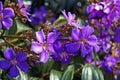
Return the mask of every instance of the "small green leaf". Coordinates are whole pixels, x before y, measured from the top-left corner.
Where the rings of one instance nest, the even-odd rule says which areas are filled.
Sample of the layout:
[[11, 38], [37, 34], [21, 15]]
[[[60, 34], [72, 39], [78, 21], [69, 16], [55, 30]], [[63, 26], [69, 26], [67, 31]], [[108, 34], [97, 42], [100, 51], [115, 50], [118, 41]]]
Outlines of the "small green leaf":
[[61, 80], [73, 80], [74, 72], [74, 66], [72, 65], [70, 65], [64, 73]]
[[20, 76], [15, 79], [17, 80], [28, 80], [28, 75], [22, 71], [18, 68], [20, 75]]
[[63, 24], [67, 23], [66, 19], [61, 15], [59, 17], [53, 24], [55, 27], [60, 28], [60, 26], [65, 25]]
[[51, 69], [50, 76], [50, 80], [61, 80], [61, 77], [62, 73], [60, 71], [52, 70]]
[[48, 59], [50, 60], [45, 64], [43, 64], [43, 67], [42, 72], [45, 73], [49, 72], [53, 65], [54, 61], [52, 59]]
[[96, 67], [89, 64], [86, 64], [83, 69], [82, 71], [82, 75], [81, 79], [84, 80], [104, 80], [104, 78], [102, 72]]
[[19, 21], [17, 20], [16, 20], [17, 29], [17, 33], [28, 30], [32, 29]]

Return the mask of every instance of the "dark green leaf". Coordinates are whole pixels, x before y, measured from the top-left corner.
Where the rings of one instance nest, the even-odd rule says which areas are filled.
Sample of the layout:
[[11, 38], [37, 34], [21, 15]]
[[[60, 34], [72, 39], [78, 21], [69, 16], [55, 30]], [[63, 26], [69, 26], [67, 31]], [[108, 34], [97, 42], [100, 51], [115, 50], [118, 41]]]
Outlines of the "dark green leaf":
[[72, 65], [70, 65], [64, 73], [61, 80], [73, 80], [74, 72], [74, 66]]
[[45, 72], [49, 72], [53, 65], [54, 61], [51, 59], [49, 59], [49, 61], [47, 63], [43, 64], [43, 67], [42, 72], [47, 73]]
[[84, 80], [104, 80], [104, 78], [102, 72], [96, 67], [89, 64], [86, 64], [83, 69], [82, 71], [82, 75], [81, 79]]
[[60, 71], [52, 70], [51, 69], [50, 76], [50, 80], [61, 80], [61, 77], [62, 73]]

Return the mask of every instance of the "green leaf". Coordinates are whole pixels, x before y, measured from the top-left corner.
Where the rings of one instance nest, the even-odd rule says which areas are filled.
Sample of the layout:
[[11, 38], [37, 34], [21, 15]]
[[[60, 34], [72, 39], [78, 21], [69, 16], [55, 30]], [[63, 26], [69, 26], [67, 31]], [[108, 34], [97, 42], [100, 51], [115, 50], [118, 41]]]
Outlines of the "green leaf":
[[13, 20], [13, 25], [6, 33], [6, 34], [13, 35], [18, 33], [21, 32], [28, 30], [31, 30], [31, 28], [22, 23], [18, 20]]
[[2, 69], [0, 69], [0, 76], [1, 78], [2, 70]]
[[54, 63], [55, 62], [51, 59], [49, 59], [49, 61], [47, 63], [43, 64], [43, 67], [42, 72], [45, 73], [49, 72], [51, 69]]
[[82, 75], [81, 79], [84, 80], [104, 80], [104, 78], [102, 72], [96, 67], [89, 64], [86, 64], [83, 69], [82, 71]]
[[20, 74], [21, 75], [17, 77], [16, 80], [28, 80], [28, 75], [22, 71], [18, 68]]
[[13, 24], [11, 28], [7, 31], [6, 30], [6, 34], [13, 35], [17, 33], [18, 28], [17, 27], [16, 20], [13, 20]]
[[20, 22], [21, 21], [16, 20], [17, 29], [17, 33], [22, 32], [27, 30], [31, 30], [31, 28]]
[[73, 80], [74, 72], [74, 66], [72, 65], [70, 65], [64, 73], [61, 80]]
[[60, 71], [52, 70], [51, 69], [50, 76], [50, 80], [61, 80], [61, 77], [62, 73]]
[[53, 24], [55, 27], [60, 28], [60, 26], [65, 25], [63, 24], [67, 23], [66, 19], [61, 15], [59, 17]]

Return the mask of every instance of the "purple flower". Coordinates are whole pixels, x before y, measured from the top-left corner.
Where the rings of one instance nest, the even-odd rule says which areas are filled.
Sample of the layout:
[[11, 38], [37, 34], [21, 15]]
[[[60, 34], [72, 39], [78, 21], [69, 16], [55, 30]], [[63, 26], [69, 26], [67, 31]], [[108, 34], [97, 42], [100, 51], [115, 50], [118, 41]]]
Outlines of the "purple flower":
[[104, 53], [108, 53], [111, 47], [110, 41], [111, 39], [111, 37], [108, 32], [109, 31], [103, 30], [100, 32], [100, 35], [98, 39], [98, 44], [100, 47], [100, 51], [99, 49], [100, 53], [106, 52]]
[[120, 17], [120, 3], [119, 5], [120, 1], [120, 0], [112, 0], [110, 1], [106, 1], [95, 3], [93, 3], [87, 7], [87, 11], [89, 15], [90, 16], [88, 16], [90, 20], [93, 19], [95, 19], [95, 22], [99, 22], [97, 23], [93, 23], [99, 26], [111, 27], [114, 21], [118, 20]]
[[52, 54], [52, 57], [54, 60], [61, 61], [63, 65], [64, 64], [69, 63], [71, 61], [70, 56], [76, 56], [78, 54], [76, 53], [70, 53], [66, 51], [64, 45], [62, 45], [62, 41], [56, 41], [53, 46], [55, 50], [56, 53]]
[[[87, 7], [87, 11], [89, 15], [88, 14], [89, 22], [89, 23], [93, 22], [91, 23], [94, 24], [98, 26], [104, 26], [109, 28], [112, 24], [112, 22], [113, 20], [108, 18], [108, 16], [110, 12], [110, 10], [109, 3], [104, 2], [101, 2], [97, 3], [93, 3]], [[94, 19], [94, 23], [93, 21]]]
[[117, 61], [115, 57], [110, 57], [112, 56], [109, 55], [105, 56], [104, 62], [103, 60], [102, 62], [102, 68], [105, 68], [106, 70], [106, 72], [112, 72], [115, 68], [116, 64], [117, 66]]
[[13, 23], [13, 20], [10, 18], [15, 16], [14, 13], [13, 9], [9, 8], [4, 8], [3, 10], [3, 5], [1, 1], [0, 2], [0, 30], [2, 27], [2, 23], [4, 27], [6, 30], [9, 30]]
[[72, 13], [68, 12], [68, 16], [65, 11], [64, 9], [62, 12], [62, 13], [67, 20], [69, 25], [79, 28], [78, 27], [80, 28], [80, 24], [76, 21], [78, 20], [75, 20], [76, 15], [74, 14], [70, 14]]
[[116, 19], [120, 18], [120, 3], [119, 5], [120, 1], [120, 0], [113, 0], [108, 3], [109, 5], [108, 6], [110, 7], [110, 11], [108, 15], [108, 19], [112, 20], [116, 20]]
[[110, 12], [110, 8], [108, 7], [107, 6], [105, 2], [100, 2], [98, 3], [93, 3], [87, 7], [87, 11], [89, 14], [89, 16], [87, 17], [92, 18], [100, 18], [104, 16]]
[[41, 23], [41, 22], [44, 23], [45, 23], [46, 19], [46, 17], [48, 13], [44, 6], [42, 6], [38, 9], [36, 8], [33, 15], [30, 17], [32, 23], [37, 25]]
[[28, 16], [29, 15], [30, 15], [28, 11], [26, 10], [28, 10], [28, 6], [25, 6], [23, 2], [20, 0], [18, 0], [18, 3], [20, 10], [28, 20], [28, 21], [32, 22], [31, 21]]
[[27, 55], [23, 52], [18, 52], [15, 56], [15, 53], [13, 49], [12, 48], [8, 48], [4, 53], [4, 58], [5, 56], [6, 60], [0, 60], [0, 68], [4, 70], [8, 70], [9, 68], [9, 77], [17, 77], [19, 74], [19, 70], [20, 68], [23, 72], [27, 72], [29, 67], [29, 66], [26, 61], [27, 59]]
[[44, 34], [43, 30], [36, 32], [36, 38], [38, 42], [32, 42], [31, 46], [31, 50], [35, 52], [36, 54], [40, 54], [40, 62], [46, 63], [48, 60], [50, 56], [49, 52], [50, 53], [54, 53], [53, 44], [57, 38], [59, 34], [55, 32], [51, 32], [47, 35]]
[[114, 41], [118, 43], [120, 43], [120, 34], [119, 36], [120, 32], [120, 27], [119, 27], [115, 30], [114, 37]]
[[93, 53], [93, 50], [94, 46], [96, 51], [97, 49], [96, 50], [97, 46], [97, 39], [95, 35], [92, 35], [92, 34], [94, 31], [95, 30], [91, 27], [90, 27], [86, 26], [88, 27], [83, 27], [81, 30], [80, 32], [80, 30], [76, 28], [72, 30], [72, 34], [71, 35], [74, 41], [67, 44], [66, 47], [66, 51], [71, 52], [75, 52], [79, 50], [79, 48], [82, 56], [83, 57], [84, 57], [89, 53]]

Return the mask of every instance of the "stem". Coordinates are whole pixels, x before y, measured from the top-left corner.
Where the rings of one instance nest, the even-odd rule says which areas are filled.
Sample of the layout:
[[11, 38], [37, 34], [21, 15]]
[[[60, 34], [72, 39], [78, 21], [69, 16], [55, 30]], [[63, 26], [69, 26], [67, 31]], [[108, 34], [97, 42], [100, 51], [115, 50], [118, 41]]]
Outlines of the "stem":
[[5, 32], [5, 31], [4, 29], [0, 36], [0, 37], [4, 37], [3, 36]]
[[17, 37], [22, 38], [18, 36], [3, 36], [5, 32], [5, 31], [4, 29], [0, 36], [4, 41], [5, 43], [10, 45], [11, 46], [15, 48], [19, 48], [20, 47], [16, 46], [5, 38], [6, 37], [19, 38]]
[[13, 47], [14, 47], [16, 46], [3, 37], [2, 39], [8, 44]]
[[22, 36], [10, 35], [6, 35], [8, 36], [4, 36], [2, 37], [14, 38], [24, 38], [22, 39], [26, 38]]

